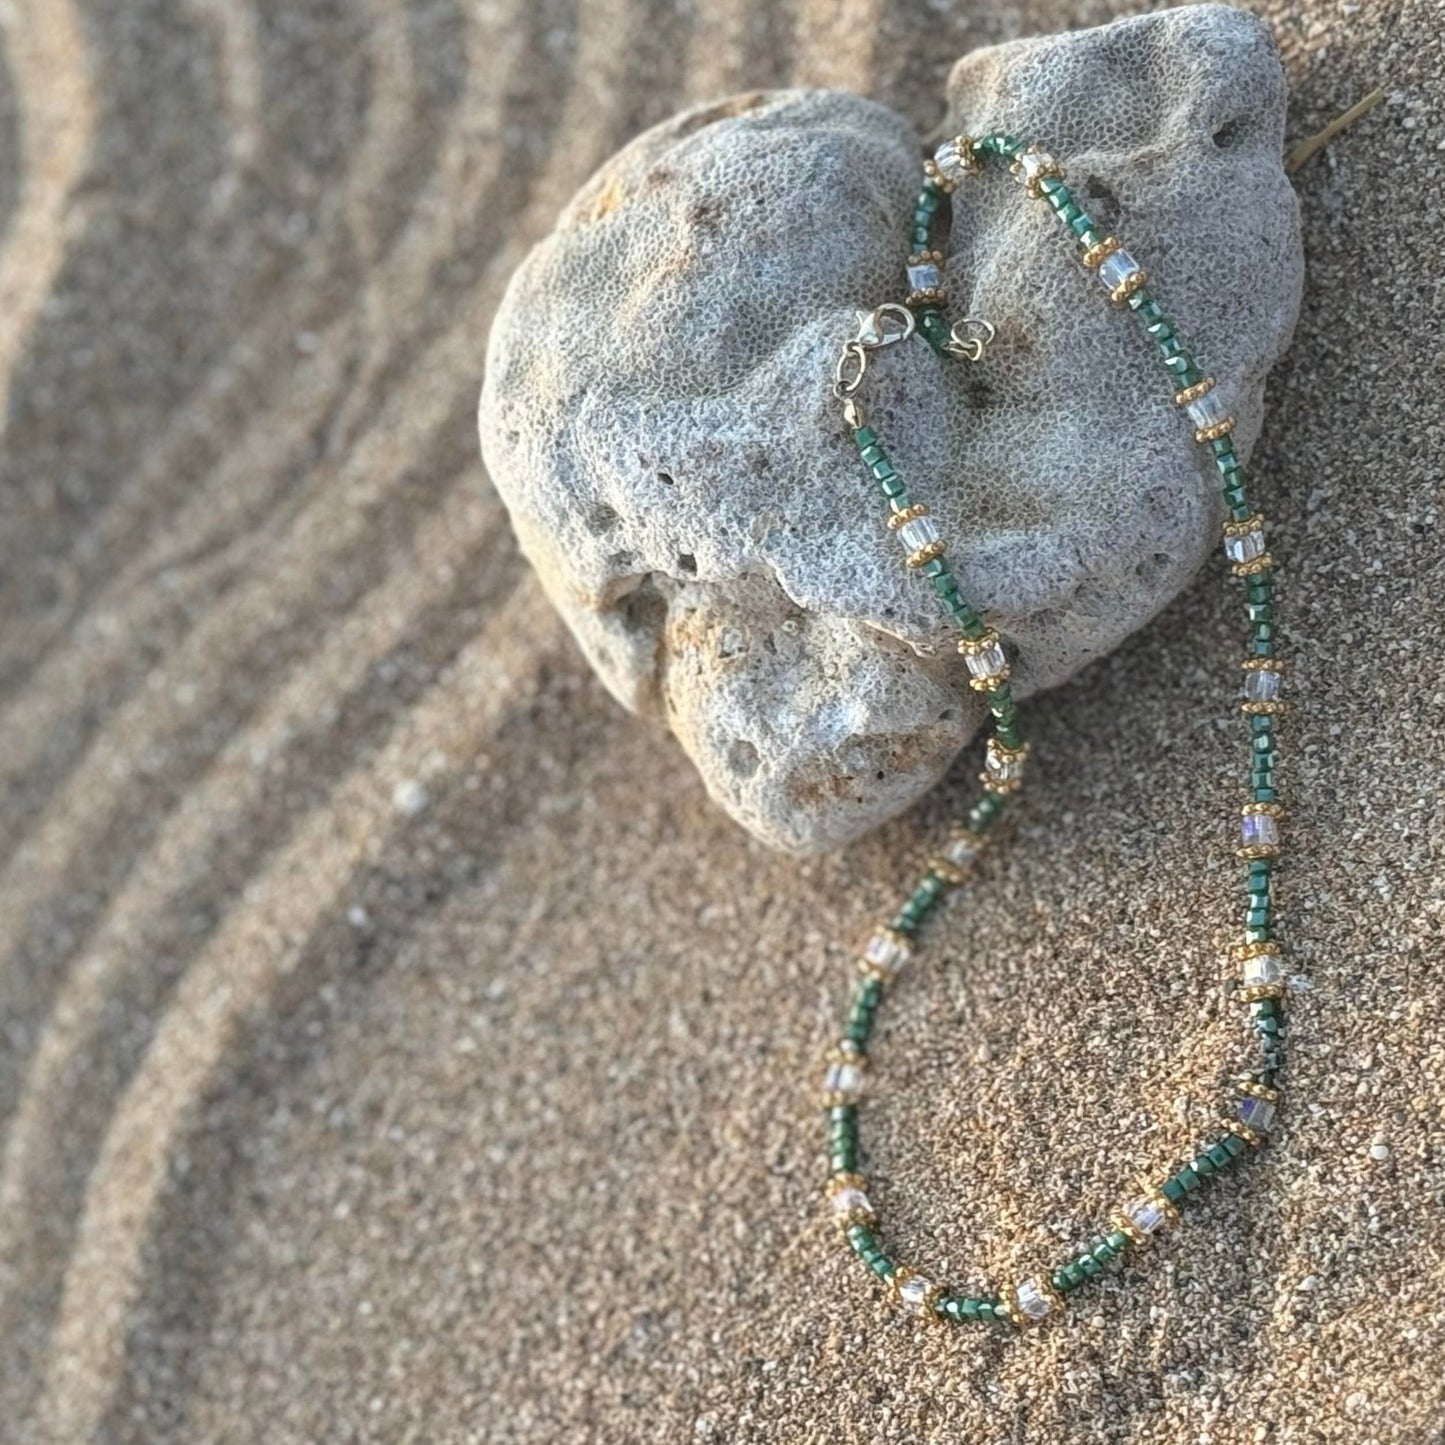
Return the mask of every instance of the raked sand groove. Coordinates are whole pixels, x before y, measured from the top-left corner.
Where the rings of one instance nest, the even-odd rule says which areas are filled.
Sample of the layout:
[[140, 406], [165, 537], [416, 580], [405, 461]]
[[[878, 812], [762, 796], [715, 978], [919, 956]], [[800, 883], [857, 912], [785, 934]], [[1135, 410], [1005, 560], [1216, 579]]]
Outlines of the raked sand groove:
[[[1445, 61], [1433, 5], [1269, 4], [1293, 87], [1292, 141], [1380, 83], [1391, 99], [1299, 174], [1311, 279], [1295, 348], [1274, 381], [1257, 483], [1288, 561], [1285, 612], [1298, 674], [1287, 909], [1299, 973], [1289, 1124], [1276, 1143], [1127, 1286], [1036, 1339], [920, 1336], [873, 1301], [817, 1221], [817, 1117], [806, 1088], [830, 1033], [848, 940], [949, 816], [973, 761], [916, 815], [836, 859], [780, 864], [714, 815], [677, 751], [608, 703], [532, 584], [478, 463], [473, 417], [487, 327], [510, 270], [596, 163], [645, 126], [696, 100], [784, 83], [847, 85], [934, 126], [948, 64], [968, 46], [1122, 13], [1125, 4], [578, 0], [23, 0], [0, 8], [13, 202], [0, 223], [0, 1443], [18, 1445], [329, 1441], [1386, 1441], [1445, 1439], [1445, 1150], [1440, 878], [1442, 406], [1429, 370]], [[1130, 1171], [1193, 1139], [1222, 1034], [1220, 946], [1232, 915], [1224, 785], [1234, 618], [1211, 575], [1117, 657], [1036, 708], [1040, 787], [977, 896], [940, 922], [940, 968], [919, 973], [879, 1043], [894, 1088], [871, 1123], [877, 1191], [903, 1246], [960, 1279], [1019, 1274], [1109, 1204]]]

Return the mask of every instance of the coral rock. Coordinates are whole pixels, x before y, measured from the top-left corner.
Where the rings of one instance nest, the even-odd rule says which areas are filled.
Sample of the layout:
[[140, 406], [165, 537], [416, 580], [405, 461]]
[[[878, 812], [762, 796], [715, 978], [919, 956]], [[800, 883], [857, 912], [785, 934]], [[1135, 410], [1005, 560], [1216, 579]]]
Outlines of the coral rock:
[[[492, 331], [480, 416], [483, 453], [527, 556], [607, 687], [627, 706], [667, 720], [720, 804], [764, 841], [794, 850], [834, 847], [875, 826], [929, 789], [983, 719], [932, 589], [904, 569], [876, 486], [861, 467], [830, 390], [834, 363], [860, 309], [898, 298], [923, 145], [901, 116], [852, 94], [792, 91], [748, 95], [688, 112], [642, 135], [595, 174], [514, 275]], [[1182, 588], [1218, 540], [1219, 482], [1141, 329], [1114, 309], [1045, 205], [992, 167], [956, 190], [945, 283], [951, 314], [987, 317], [999, 333], [981, 365], [943, 363], [921, 339], [874, 352], [861, 395], [910, 490], [938, 519], [962, 590], [1012, 644], [1018, 694], [1062, 683], [1147, 621]], [[1260, 428], [1265, 375], [1290, 338], [1303, 279], [1296, 204], [1281, 164], [1286, 85], [1266, 26], [1227, 6], [1198, 6], [978, 51], [956, 64], [949, 82], [951, 128], [970, 135], [1005, 129], [1037, 141], [1067, 167], [1070, 184], [1104, 229], [1122, 236], [1238, 420], [1237, 443], [1245, 454]]]

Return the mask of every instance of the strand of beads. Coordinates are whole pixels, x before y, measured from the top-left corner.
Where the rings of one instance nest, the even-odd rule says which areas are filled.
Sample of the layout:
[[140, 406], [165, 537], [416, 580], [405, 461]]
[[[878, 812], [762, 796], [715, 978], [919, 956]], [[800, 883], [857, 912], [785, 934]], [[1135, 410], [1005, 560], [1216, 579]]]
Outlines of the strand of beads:
[[869, 1036], [885, 990], [909, 961], [923, 924], [950, 888], [961, 885], [1022, 778], [1029, 747], [1019, 732], [1003, 643], [961, 593], [945, 558], [946, 544], [925, 505], [912, 499], [853, 395], [866, 363], [860, 349], [856, 376], [839, 393], [861, 459], [881, 488], [909, 567], [927, 577], [956, 627], [971, 686], [985, 694], [994, 725], [986, 747], [982, 795], [891, 920], [873, 931], [859, 950], [859, 974], [842, 1041], [828, 1059], [824, 1093], [830, 1128], [829, 1206], [854, 1251], [896, 1301], [930, 1322], [997, 1320], [1018, 1328], [1060, 1315], [1067, 1296], [1179, 1217], [1179, 1204], [1263, 1139], [1274, 1123], [1282, 1065], [1284, 965], [1274, 932], [1273, 887], [1280, 812], [1275, 780], [1275, 720], [1281, 712], [1282, 665], [1276, 657], [1272, 559], [1265, 546], [1263, 519], [1248, 506], [1243, 469], [1231, 439], [1235, 421], [1149, 288], [1147, 274], [1115, 237], [1103, 233], [1070, 191], [1064, 170], [1050, 155], [1007, 134], [948, 140], [928, 163], [913, 217], [907, 275], [917, 328], [941, 356], [979, 355], [960, 347], [943, 314], [942, 252], [932, 239], [935, 217], [954, 186], [991, 164], [1008, 168], [1030, 197], [1046, 204], [1077, 245], [1084, 268], [1095, 271], [1113, 303], [1132, 312], [1156, 347], [1179, 406], [1193, 423], [1195, 443], [1210, 447], [1228, 511], [1223, 543], [1233, 571], [1245, 584], [1252, 650], [1244, 662], [1244, 703], [1251, 734], [1251, 787], [1242, 811], [1240, 854], [1247, 868], [1245, 929], [1237, 953], [1240, 998], [1249, 1007], [1255, 1058], [1237, 1081], [1232, 1116], [1183, 1163], [1129, 1200], [1089, 1242], [1051, 1269], [1030, 1275], [1005, 1292], [957, 1292], [894, 1260], [884, 1248], [859, 1162], [858, 1114], [867, 1079]]

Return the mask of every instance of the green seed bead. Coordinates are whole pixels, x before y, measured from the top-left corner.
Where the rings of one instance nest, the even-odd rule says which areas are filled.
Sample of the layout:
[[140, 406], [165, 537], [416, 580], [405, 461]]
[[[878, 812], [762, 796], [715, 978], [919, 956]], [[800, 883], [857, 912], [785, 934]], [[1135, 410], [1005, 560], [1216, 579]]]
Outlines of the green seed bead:
[[1176, 1177], [1170, 1177], [1161, 1186], [1161, 1192], [1166, 1199], [1175, 1204], [1181, 1201], [1185, 1193], [1184, 1186]]
[[1102, 1275], [1104, 1271], [1103, 1265], [1091, 1254], [1084, 1254], [1077, 1259], [1076, 1264], [1086, 1278], [1092, 1279]]
[[1106, 1241], [1117, 1256], [1132, 1245], [1133, 1241], [1121, 1231], [1115, 1230], [1106, 1236]]
[[1217, 1170], [1225, 1168], [1231, 1162], [1232, 1156], [1222, 1142], [1213, 1145], [1206, 1151], [1210, 1160]]
[[1191, 1192], [1200, 1186], [1200, 1177], [1193, 1168], [1186, 1166], [1179, 1170], [1175, 1177], [1180, 1183], [1184, 1191]]
[[1069, 223], [1069, 228], [1080, 245], [1086, 250], [1096, 244], [1099, 238], [1095, 229], [1095, 224], [1092, 218], [1086, 213], [1081, 213], [1079, 217]]
[[881, 1278], [890, 1278], [896, 1271], [896, 1267], [890, 1259], [880, 1254], [871, 1257], [867, 1260], [868, 1266], [874, 1274]]
[[1192, 1170], [1201, 1178], [1210, 1176], [1216, 1172], [1216, 1166], [1207, 1152], [1202, 1152], [1191, 1164]]
[[1238, 1157], [1248, 1150], [1249, 1146], [1248, 1141], [1236, 1134], [1230, 1133], [1223, 1138], [1222, 1143], [1231, 1157]]

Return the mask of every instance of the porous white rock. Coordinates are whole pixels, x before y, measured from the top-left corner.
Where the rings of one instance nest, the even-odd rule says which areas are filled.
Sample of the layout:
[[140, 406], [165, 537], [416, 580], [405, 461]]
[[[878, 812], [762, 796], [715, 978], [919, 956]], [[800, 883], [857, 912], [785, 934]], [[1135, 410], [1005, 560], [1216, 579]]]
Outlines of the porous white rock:
[[[859, 462], [830, 391], [834, 361], [861, 308], [903, 296], [908, 225], [925, 148], [901, 116], [852, 94], [791, 91], [748, 95], [690, 111], [638, 137], [590, 180], [514, 275], [492, 329], [480, 415], [483, 454], [527, 556], [607, 687], [627, 706], [667, 720], [720, 804], [763, 840], [792, 850], [838, 846], [896, 813], [935, 783], [984, 716], [930, 586], [904, 568], [881, 496]], [[945, 364], [919, 339], [875, 352], [861, 394], [902, 477], [938, 522], [963, 591], [1010, 643], [1019, 695], [1063, 682], [1157, 613], [1218, 542], [1219, 481], [1141, 328], [1111, 305], [1046, 206], [992, 168], [959, 184], [944, 282], [952, 314], [986, 317], [999, 331], [982, 364]], [[1260, 427], [1264, 378], [1292, 330], [1303, 277], [1296, 202], [1281, 165], [1286, 87], [1268, 29], [1243, 11], [1207, 5], [1131, 18], [1100, 29], [1006, 44], [966, 56], [951, 72], [948, 134], [1012, 130], [1056, 156], [1088, 211], [1125, 242], [1238, 419], [1237, 443], [1246, 454]]]

